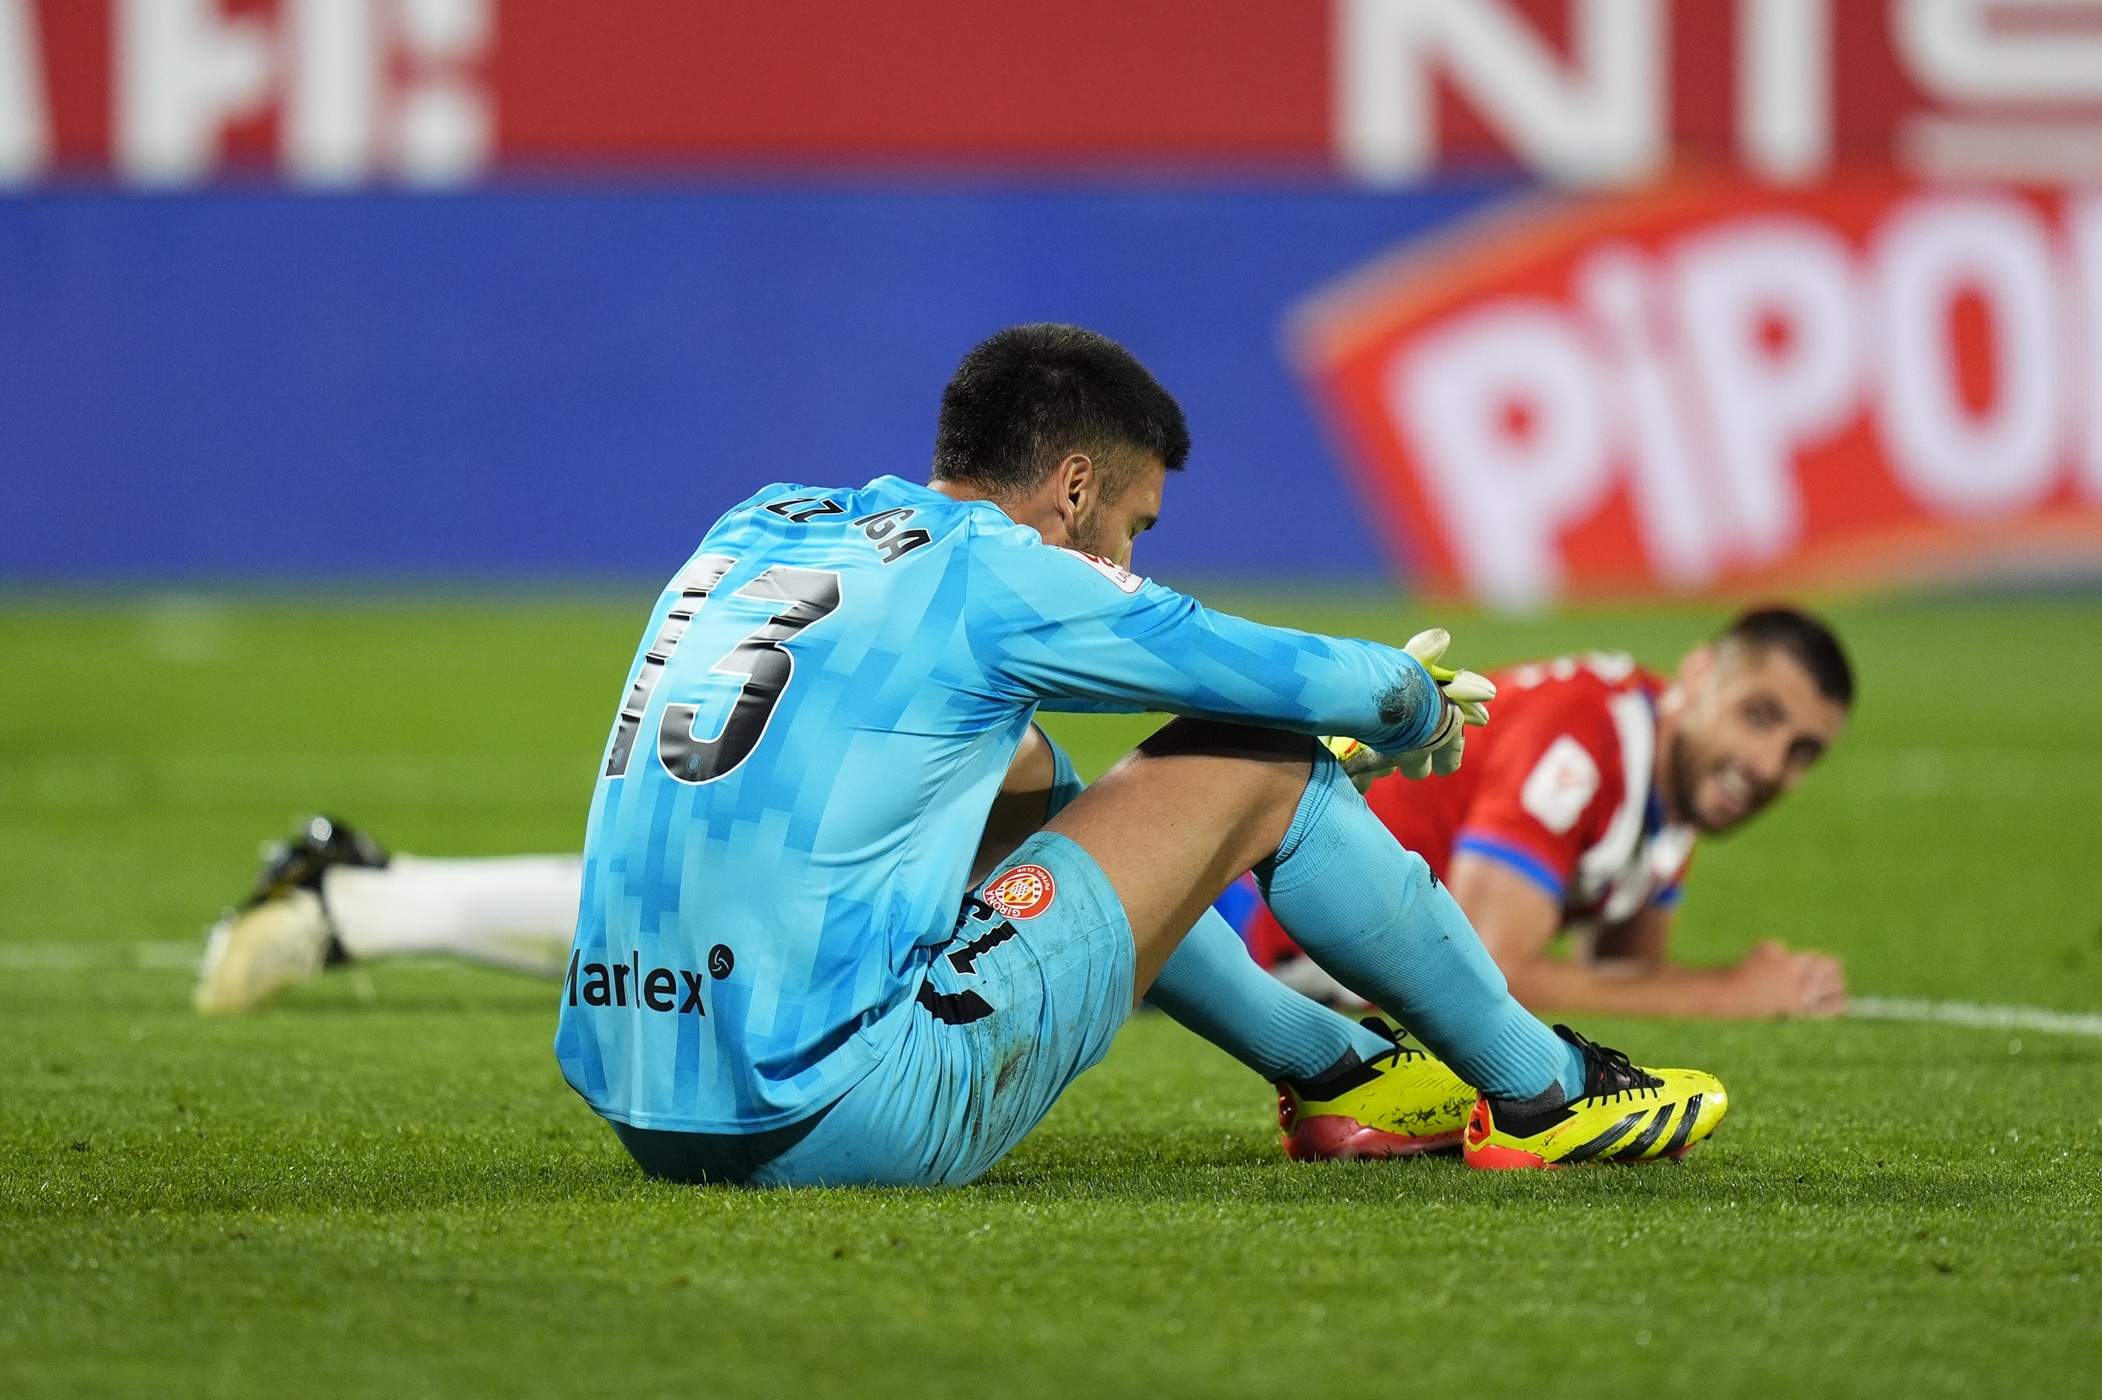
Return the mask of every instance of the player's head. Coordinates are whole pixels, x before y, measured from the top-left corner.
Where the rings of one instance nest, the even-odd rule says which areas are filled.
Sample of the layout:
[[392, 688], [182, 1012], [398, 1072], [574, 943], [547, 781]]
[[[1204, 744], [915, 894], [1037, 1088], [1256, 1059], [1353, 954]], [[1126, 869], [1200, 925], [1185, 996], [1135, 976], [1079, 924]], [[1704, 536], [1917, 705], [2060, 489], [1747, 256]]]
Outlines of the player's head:
[[1181, 469], [1190, 448], [1182, 408], [1131, 353], [1109, 338], [1070, 324], [1043, 323], [1008, 327], [970, 350], [943, 392], [932, 469], [933, 480], [998, 501], [1016, 521], [1036, 527], [1046, 540], [1128, 564], [1134, 539], [1159, 516], [1165, 471]]
[[1820, 620], [1790, 607], [1766, 607], [1743, 613], [1711, 641], [1687, 655], [1663, 703], [1663, 796], [1674, 817], [1713, 833], [1736, 827], [1796, 786], [1839, 736], [1854, 700], [1854, 672], [1835, 634]]

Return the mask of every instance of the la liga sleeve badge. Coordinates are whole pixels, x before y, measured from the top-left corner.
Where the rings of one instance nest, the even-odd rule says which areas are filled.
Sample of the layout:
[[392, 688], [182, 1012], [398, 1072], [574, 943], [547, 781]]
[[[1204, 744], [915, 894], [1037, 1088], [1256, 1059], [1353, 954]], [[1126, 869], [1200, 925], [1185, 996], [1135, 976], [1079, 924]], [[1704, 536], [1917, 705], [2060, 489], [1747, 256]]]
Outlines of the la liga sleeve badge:
[[1060, 546], [1060, 550], [1082, 561], [1127, 594], [1136, 594], [1143, 585], [1144, 580], [1104, 557]]

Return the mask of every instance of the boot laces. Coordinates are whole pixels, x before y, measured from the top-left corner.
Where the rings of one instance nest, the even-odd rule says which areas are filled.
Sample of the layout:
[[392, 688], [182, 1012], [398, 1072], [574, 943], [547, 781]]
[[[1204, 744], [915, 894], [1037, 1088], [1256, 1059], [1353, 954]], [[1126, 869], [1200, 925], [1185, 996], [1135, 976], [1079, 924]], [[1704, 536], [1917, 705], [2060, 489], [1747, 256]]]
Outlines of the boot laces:
[[1429, 1053], [1409, 1043], [1408, 1033], [1393, 1026], [1379, 1016], [1367, 1016], [1360, 1022], [1365, 1028], [1380, 1036], [1393, 1042], [1392, 1048], [1374, 1055], [1369, 1063], [1377, 1063], [1383, 1060], [1393, 1060], [1397, 1065], [1415, 1059], [1430, 1059]]
[[1585, 1097], [1615, 1100], [1625, 1095], [1646, 1094], [1653, 1096], [1663, 1083], [1661, 1079], [1634, 1065], [1624, 1052], [1597, 1044], [1565, 1025], [1558, 1024], [1553, 1027], [1556, 1034], [1577, 1048], [1585, 1064]]

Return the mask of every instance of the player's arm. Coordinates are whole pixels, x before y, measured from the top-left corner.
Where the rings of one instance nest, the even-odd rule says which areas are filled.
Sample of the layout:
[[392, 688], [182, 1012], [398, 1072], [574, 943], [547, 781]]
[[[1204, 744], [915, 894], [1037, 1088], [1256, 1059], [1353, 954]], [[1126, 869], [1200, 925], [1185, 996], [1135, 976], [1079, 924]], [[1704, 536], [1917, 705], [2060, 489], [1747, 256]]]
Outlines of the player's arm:
[[994, 800], [969, 877], [968, 887], [974, 887], [992, 871], [994, 866], [1045, 824], [1058, 777], [1058, 764], [1053, 746], [1041, 730], [1032, 725], [1027, 731]]
[[1446, 883], [1505, 974], [1514, 996], [1531, 1010], [1642, 1015], [1722, 1016], [1732, 1014], [1722, 971], [1676, 967], [1664, 960], [1660, 942], [1654, 956], [1626, 956], [1567, 962], [1550, 956], [1549, 947], [1563, 920], [1562, 904], [1539, 869], [1527, 870], [1514, 861], [1462, 849], [1453, 858]]
[[1673, 914], [1671, 909], [1650, 905], [1627, 922], [1609, 929], [1587, 959], [1564, 961], [1547, 955], [1562, 916], [1559, 901], [1533, 876], [1501, 860], [1462, 851], [1452, 861], [1447, 884], [1508, 979], [1513, 995], [1530, 1010], [1726, 1018], [1837, 1014], [1844, 1009], [1844, 986], [1836, 963], [1820, 955], [1795, 953], [1776, 943], [1761, 944], [1736, 965], [1716, 968], [1682, 966], [1665, 957]]
[[1676, 917], [1677, 885], [1667, 891], [1669, 900], [1647, 904], [1630, 918], [1600, 926], [1585, 952], [1587, 960], [1600, 963], [1623, 962], [1661, 963], [1665, 959]]
[[1563, 922], [1560, 902], [1537, 877], [1501, 860], [1461, 851], [1452, 860], [1446, 883], [1504, 973], [1515, 998], [1532, 1010], [1619, 1014], [1712, 1016], [1725, 1014], [1719, 978], [1710, 973], [1674, 967], [1658, 959], [1616, 959], [1586, 964], [1550, 958], [1549, 945]]
[[1054, 710], [1155, 711], [1237, 721], [1306, 733], [1351, 735], [1383, 751], [1400, 752], [1421, 748], [1443, 720], [1444, 702], [1424, 665], [1401, 649], [1266, 625], [1205, 608], [1193, 599], [1064, 550], [1033, 544], [990, 543], [982, 553], [973, 647], [995, 684], [1014, 697]]

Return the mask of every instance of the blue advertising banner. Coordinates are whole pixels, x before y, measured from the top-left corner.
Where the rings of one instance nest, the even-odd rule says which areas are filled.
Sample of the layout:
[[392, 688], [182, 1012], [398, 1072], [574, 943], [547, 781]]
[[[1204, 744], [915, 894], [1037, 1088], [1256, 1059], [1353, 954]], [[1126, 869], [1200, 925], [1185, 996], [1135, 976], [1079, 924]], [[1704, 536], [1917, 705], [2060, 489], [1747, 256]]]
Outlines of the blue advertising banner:
[[1279, 337], [1294, 302], [1344, 272], [1510, 192], [1510, 183], [1451, 185], [1399, 195], [1307, 188], [919, 187], [747, 183], [580, 192], [508, 189], [453, 195], [305, 195], [231, 189], [169, 196], [57, 191], [0, 200], [0, 576], [13, 584], [101, 580], [666, 574], [724, 506], [766, 480], [849, 481], [925, 469], [941, 384], [969, 345], [1001, 324], [1052, 318], [1087, 324], [1127, 342], [1186, 404], [1197, 448], [1138, 564], [1152, 574], [1375, 577], [1388, 566], [1287, 362]]

